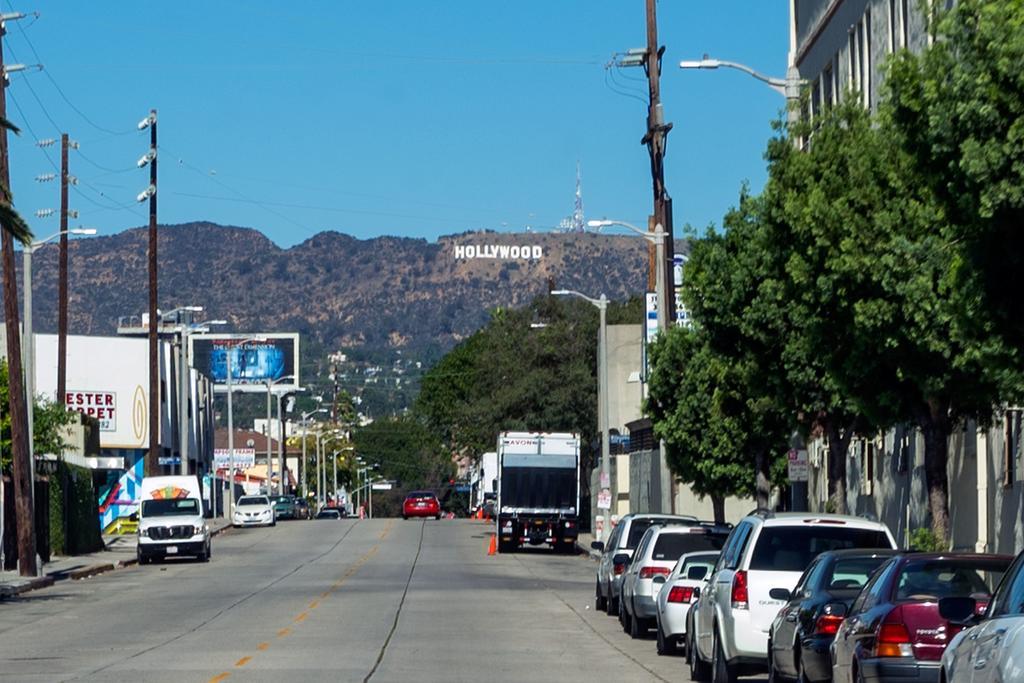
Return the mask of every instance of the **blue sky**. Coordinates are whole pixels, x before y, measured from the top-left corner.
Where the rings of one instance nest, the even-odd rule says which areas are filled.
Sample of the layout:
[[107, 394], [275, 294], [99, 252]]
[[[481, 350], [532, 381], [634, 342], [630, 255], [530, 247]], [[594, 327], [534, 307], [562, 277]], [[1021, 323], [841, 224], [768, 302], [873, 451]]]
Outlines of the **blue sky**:
[[[644, 0], [525, 0], [515, 3], [460, 0], [383, 2], [326, 1], [40, 2], [23, 6], [2, 0], [3, 10], [40, 11], [40, 17], [7, 23], [5, 62], [44, 63], [46, 71], [11, 74], [7, 114], [24, 132], [11, 142], [12, 187], [17, 205], [41, 238], [58, 230], [57, 217], [36, 219], [36, 209], [58, 207], [58, 185], [33, 180], [59, 164], [59, 150], [37, 148], [34, 141], [68, 132], [82, 147], [71, 155], [71, 172], [81, 180], [70, 200], [82, 224], [107, 234], [145, 224], [147, 213], [134, 197], [148, 185], [148, 173], [134, 166], [148, 146], [148, 134], [134, 129], [151, 107], [159, 110], [159, 215], [161, 224], [202, 220], [258, 228], [283, 247], [327, 229], [367, 238], [383, 234], [428, 238], [475, 229], [549, 229], [572, 212], [576, 161], [582, 164], [586, 215], [644, 223], [652, 207], [648, 155], [639, 142], [645, 130], [646, 88], [642, 70], [605, 71], [611, 53], [645, 45]], [[665, 177], [674, 201], [676, 226], [718, 224], [746, 179], [757, 190], [764, 182], [763, 149], [784, 104], [780, 96], [743, 73], [680, 71], [678, 61], [708, 55], [743, 62], [772, 76], [785, 74], [788, 2], [784, 0], [663, 0], [658, 6], [660, 42], [666, 46], [662, 90], [666, 119], [672, 122]]]

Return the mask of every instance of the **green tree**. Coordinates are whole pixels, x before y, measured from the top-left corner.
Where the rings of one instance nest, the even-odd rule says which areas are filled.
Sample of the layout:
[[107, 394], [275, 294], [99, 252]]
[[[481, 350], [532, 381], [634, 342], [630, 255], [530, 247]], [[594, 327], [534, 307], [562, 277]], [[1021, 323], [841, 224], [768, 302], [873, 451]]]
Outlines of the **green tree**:
[[[34, 452], [38, 454], [52, 454], [60, 456], [66, 451], [67, 445], [64, 436], [64, 428], [75, 420], [75, 413], [67, 410], [60, 404], [43, 398], [36, 401], [34, 412]], [[11, 423], [10, 414], [5, 411], [0, 417], [0, 464], [4, 473], [10, 474], [12, 465], [11, 450]], [[5, 360], [0, 360], [0, 403], [6, 404], [9, 396], [8, 367]]]
[[674, 475], [689, 485], [697, 495], [711, 497], [716, 522], [725, 522], [724, 500], [730, 496], [749, 497], [755, 492], [755, 475], [748, 456], [741, 443], [743, 434], [734, 429], [738, 424], [726, 417], [726, 411], [736, 404], [737, 387], [727, 362], [709, 347], [706, 336], [693, 329], [673, 327], [650, 346], [651, 372], [648, 385], [649, 393], [645, 408], [653, 422], [655, 434], [665, 442], [667, 462]]
[[454, 463], [450, 453], [419, 419], [408, 415], [377, 420], [354, 431], [353, 438], [357, 453], [370, 465], [378, 465], [376, 473], [386, 479], [397, 481], [400, 489], [423, 488], [437, 488], [446, 484], [454, 474]]
[[886, 78], [888, 97], [882, 113], [894, 141], [910, 156], [916, 175], [931, 192], [944, 217], [937, 230], [949, 255], [942, 274], [942, 284], [956, 303], [956, 313], [950, 316], [947, 333], [960, 340], [976, 356], [1009, 401], [1024, 397], [1024, 281], [1024, 71], [1024, 3], [999, 0], [960, 0], [948, 10], [936, 10], [929, 27], [935, 40], [920, 54], [901, 53], [892, 63]]

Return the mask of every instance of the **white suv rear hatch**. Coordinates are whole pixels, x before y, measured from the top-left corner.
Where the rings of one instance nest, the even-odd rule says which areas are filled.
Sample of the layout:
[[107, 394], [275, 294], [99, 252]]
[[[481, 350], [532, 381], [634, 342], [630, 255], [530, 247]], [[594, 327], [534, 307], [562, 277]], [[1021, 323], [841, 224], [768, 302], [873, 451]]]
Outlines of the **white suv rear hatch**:
[[743, 567], [747, 572], [748, 602], [752, 626], [767, 634], [774, 619], [786, 602], [772, 599], [768, 593], [775, 588], [783, 588], [792, 591], [802, 573], [815, 557], [823, 551], [850, 548], [896, 548], [895, 543], [885, 526], [877, 523], [845, 521], [841, 519], [808, 517], [799, 521], [792, 517], [766, 521], [759, 533]]

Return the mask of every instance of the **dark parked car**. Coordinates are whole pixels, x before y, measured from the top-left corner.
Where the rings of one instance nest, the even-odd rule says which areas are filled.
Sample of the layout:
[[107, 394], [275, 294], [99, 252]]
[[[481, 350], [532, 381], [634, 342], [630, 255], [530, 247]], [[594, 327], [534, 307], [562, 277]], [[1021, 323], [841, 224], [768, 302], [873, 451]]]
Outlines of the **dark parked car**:
[[280, 520], [289, 519], [295, 519], [296, 515], [295, 500], [294, 496], [288, 495], [276, 495], [270, 497], [273, 504], [276, 519]]
[[795, 677], [800, 683], [831, 680], [830, 646], [841, 622], [860, 592], [877, 568], [899, 551], [888, 549], [853, 549], [823, 552], [809, 565], [792, 590], [777, 588], [770, 592], [770, 597], [789, 601], [779, 612], [770, 628], [768, 642], [770, 675], [775, 681]]
[[316, 516], [316, 519], [327, 519], [340, 520], [342, 517], [338, 509], [330, 508], [324, 508], [319, 511]]
[[297, 518], [307, 520], [311, 518], [311, 509], [308, 502], [305, 498], [297, 497], [295, 500], [295, 514]]
[[1013, 560], [1012, 556], [965, 553], [908, 553], [895, 556], [880, 567], [856, 599], [837, 632], [832, 645], [833, 680], [839, 683], [878, 681], [925, 681], [936, 683], [940, 680], [940, 661], [947, 644], [964, 627], [944, 619], [939, 612], [939, 600], [950, 597], [967, 597], [975, 599], [979, 613], [987, 606], [996, 585]]

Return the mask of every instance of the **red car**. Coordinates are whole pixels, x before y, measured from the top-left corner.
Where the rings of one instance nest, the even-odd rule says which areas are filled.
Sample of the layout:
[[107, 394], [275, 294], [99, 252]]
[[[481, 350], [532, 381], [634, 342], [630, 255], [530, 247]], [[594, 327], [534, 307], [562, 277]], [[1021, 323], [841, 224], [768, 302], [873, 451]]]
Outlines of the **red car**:
[[437, 519], [441, 519], [441, 510], [439, 501], [436, 495], [430, 491], [413, 491], [407, 495], [403, 503], [402, 519], [407, 519], [411, 517], [433, 517]]
[[979, 613], [987, 606], [996, 585], [1013, 560], [1011, 556], [953, 553], [908, 553], [895, 556], [880, 567], [861, 591], [839, 627], [832, 644], [832, 679], [837, 683], [866, 683], [897, 680], [936, 683], [940, 680], [940, 660], [947, 643], [964, 627], [947, 621], [939, 613], [939, 600], [950, 597], [969, 597], [975, 599]]

